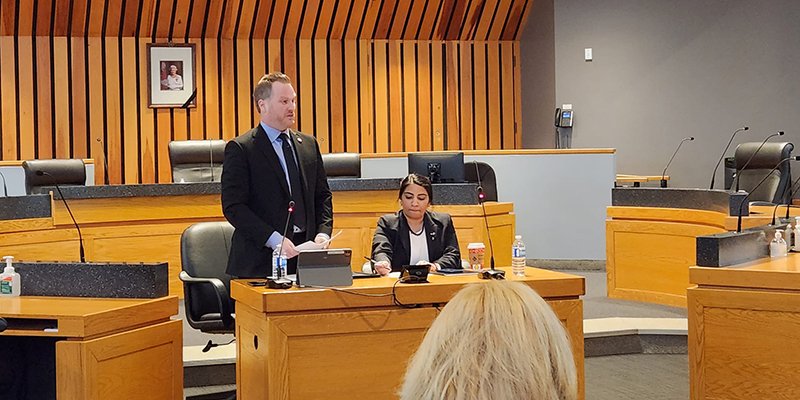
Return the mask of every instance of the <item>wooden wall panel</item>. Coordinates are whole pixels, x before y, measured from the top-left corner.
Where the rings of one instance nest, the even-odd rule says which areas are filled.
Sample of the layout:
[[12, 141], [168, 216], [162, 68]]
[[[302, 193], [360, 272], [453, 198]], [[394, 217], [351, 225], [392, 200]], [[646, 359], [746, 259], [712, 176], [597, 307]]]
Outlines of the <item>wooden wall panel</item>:
[[[110, 183], [150, 183], [171, 181], [167, 147], [170, 140], [232, 138], [251, 128], [259, 119], [251, 99], [253, 83], [266, 72], [281, 70], [293, 79], [298, 95], [297, 128], [318, 137], [322, 152], [369, 152], [520, 148], [520, 81], [518, 36], [532, 2], [525, 0], [495, 0], [460, 2], [449, 0], [376, 1], [272, 0], [127, 0], [124, 5], [108, 0], [44, 0], [17, 10], [17, 2], [0, 2], [0, 152], [3, 160], [34, 158], [96, 158], [96, 183], [103, 183], [107, 173]], [[197, 106], [188, 110], [148, 108], [147, 43], [195, 43]], [[108, 154], [108, 171], [103, 167], [104, 153]]]

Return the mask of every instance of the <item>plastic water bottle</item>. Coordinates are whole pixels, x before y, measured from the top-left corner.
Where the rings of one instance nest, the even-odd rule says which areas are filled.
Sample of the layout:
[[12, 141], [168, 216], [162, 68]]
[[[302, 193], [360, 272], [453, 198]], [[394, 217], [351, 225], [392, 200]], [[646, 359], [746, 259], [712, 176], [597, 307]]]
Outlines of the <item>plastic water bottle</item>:
[[512, 273], [516, 276], [525, 276], [526, 258], [526, 248], [521, 235], [516, 235], [515, 240], [512, 245]]
[[281, 253], [281, 245], [277, 245], [273, 252], [272, 259], [272, 273], [271, 278], [276, 279], [286, 276], [287, 272], [287, 260], [286, 255]]

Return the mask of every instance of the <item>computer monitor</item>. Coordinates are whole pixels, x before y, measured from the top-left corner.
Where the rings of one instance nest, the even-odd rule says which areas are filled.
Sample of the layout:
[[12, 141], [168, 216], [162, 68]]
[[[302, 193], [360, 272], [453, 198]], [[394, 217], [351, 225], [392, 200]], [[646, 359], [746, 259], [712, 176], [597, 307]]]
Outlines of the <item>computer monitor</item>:
[[465, 181], [464, 168], [464, 156], [462, 152], [444, 153], [408, 153], [408, 172], [429, 177], [432, 183], [462, 183]]

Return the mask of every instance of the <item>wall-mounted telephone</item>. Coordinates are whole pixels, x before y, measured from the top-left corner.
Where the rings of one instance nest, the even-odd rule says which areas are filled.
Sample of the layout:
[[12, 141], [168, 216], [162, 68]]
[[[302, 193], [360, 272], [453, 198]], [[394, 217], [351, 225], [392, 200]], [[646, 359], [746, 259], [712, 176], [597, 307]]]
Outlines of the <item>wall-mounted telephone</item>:
[[555, 112], [554, 125], [561, 128], [572, 128], [573, 124], [573, 110], [567, 109], [556, 108]]

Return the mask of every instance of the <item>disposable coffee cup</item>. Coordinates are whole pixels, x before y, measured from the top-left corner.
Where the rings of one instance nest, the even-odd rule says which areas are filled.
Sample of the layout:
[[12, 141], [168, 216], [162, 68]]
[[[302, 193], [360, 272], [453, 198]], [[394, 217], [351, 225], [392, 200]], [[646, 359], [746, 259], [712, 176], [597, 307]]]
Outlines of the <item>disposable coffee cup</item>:
[[469, 263], [473, 270], [478, 270], [482, 269], [484, 265], [485, 246], [482, 242], [475, 243], [468, 243]]

